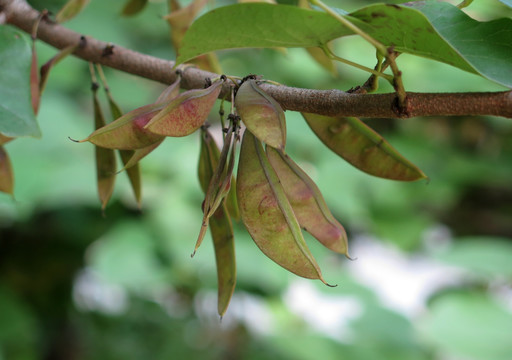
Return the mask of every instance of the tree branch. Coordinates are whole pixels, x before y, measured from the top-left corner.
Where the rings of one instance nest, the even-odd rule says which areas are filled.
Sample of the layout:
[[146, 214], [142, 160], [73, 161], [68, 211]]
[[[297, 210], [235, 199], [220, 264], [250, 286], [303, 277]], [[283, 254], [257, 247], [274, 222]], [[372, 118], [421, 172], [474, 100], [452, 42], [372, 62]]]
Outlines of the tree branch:
[[[492, 115], [512, 118], [512, 91], [460, 93], [407, 93], [407, 113], [398, 113], [395, 93], [383, 94], [367, 94], [349, 93], [338, 90], [315, 90], [263, 84], [260, 86], [287, 110], [314, 113], [332, 116], [378, 117], [383, 118], [402, 118], [422, 116], [431, 116]], [[166, 84], [172, 83], [177, 77], [172, 69], [174, 62], [163, 60], [99, 41], [86, 36], [87, 44], [74, 52], [75, 56], [129, 73]], [[0, 0], [0, 10], [5, 14], [6, 22], [30, 33], [34, 22], [40, 14], [28, 5], [25, 0]], [[78, 43], [82, 35], [44, 19], [40, 24], [37, 37], [41, 40], [59, 49]], [[183, 89], [203, 88], [205, 78], [212, 78], [219, 75], [194, 68], [187, 68], [183, 73], [182, 85]], [[220, 95], [222, 96], [229, 90], [227, 84]]]

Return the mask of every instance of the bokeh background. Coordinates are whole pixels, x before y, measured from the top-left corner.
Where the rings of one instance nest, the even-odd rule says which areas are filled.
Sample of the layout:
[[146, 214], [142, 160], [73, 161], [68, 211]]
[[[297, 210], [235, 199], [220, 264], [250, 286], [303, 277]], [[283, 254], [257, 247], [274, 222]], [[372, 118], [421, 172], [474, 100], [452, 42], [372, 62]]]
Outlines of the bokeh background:
[[[167, 140], [141, 163], [143, 174], [143, 208], [138, 210], [125, 175], [119, 174], [115, 192], [104, 218], [96, 193], [93, 145], [69, 142], [68, 137], [83, 138], [94, 128], [88, 64], [75, 58], [66, 58], [52, 71], [38, 117], [43, 133], [42, 139], [20, 138], [7, 145], [16, 177], [15, 200], [0, 193], [0, 360], [65, 359], [217, 359], [486, 360], [512, 360], [512, 124], [510, 119], [486, 117], [436, 117], [401, 120], [369, 119], [369, 123], [431, 178], [428, 182], [404, 183], [374, 178], [355, 169], [324, 147], [297, 113], [287, 112], [288, 152], [316, 181], [334, 214], [347, 229], [351, 255], [357, 260], [349, 261], [306, 238], [328, 281], [339, 285], [330, 289], [318, 281], [301, 279], [274, 264], [260, 252], [241, 224], [235, 224], [238, 279], [234, 297], [222, 322], [217, 315], [215, 259], [210, 241], [205, 241], [194, 258], [190, 258], [202, 218], [202, 195], [197, 178], [199, 135]], [[168, 12], [165, 0], [152, 0], [142, 13], [130, 19], [118, 16], [125, 2], [92, 0], [85, 12], [65, 25], [86, 35], [166, 59], [175, 59], [166, 22], [161, 19]], [[367, 75], [355, 69], [339, 65], [337, 77], [322, 69], [304, 49], [252, 49], [219, 52], [220, 65], [227, 74], [242, 76], [254, 73], [290, 86], [346, 90], [366, 81]], [[408, 91], [496, 91], [504, 88], [478, 77], [429, 60], [403, 55], [398, 60]], [[112, 94], [125, 112], [153, 101], [165, 86], [105, 68]], [[375, 51], [356, 37], [335, 42], [336, 54], [373, 68]], [[498, 0], [475, 1], [466, 11], [482, 21], [512, 14]], [[57, 11], [64, 1], [33, 1], [33, 7]], [[57, 52], [42, 43], [36, 44], [41, 63]], [[330, 2], [349, 11], [372, 1]], [[382, 82], [380, 91], [392, 91]]]

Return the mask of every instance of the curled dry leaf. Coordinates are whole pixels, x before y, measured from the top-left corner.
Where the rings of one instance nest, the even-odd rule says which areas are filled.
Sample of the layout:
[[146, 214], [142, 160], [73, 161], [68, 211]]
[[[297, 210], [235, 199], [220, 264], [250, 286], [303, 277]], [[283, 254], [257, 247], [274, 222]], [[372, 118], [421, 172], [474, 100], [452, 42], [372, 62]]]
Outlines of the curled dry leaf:
[[[218, 208], [210, 218], [210, 228], [214, 246], [217, 270], [218, 286], [218, 312], [220, 316], [223, 316], [227, 309], [235, 287], [236, 279], [236, 270], [233, 229], [228, 210], [225, 203]], [[205, 129], [201, 133], [201, 146], [198, 170], [199, 180], [204, 193], [206, 194], [208, 190], [209, 184], [213, 177], [219, 161], [220, 153], [210, 133]]]
[[0, 191], [11, 195], [13, 194], [14, 186], [14, 179], [13, 172], [9, 157], [6, 151], [3, 146], [0, 146]]
[[[218, 165], [220, 156], [220, 151], [212, 135], [204, 126], [201, 130], [201, 138], [200, 159], [204, 159], [199, 161], [198, 173], [200, 184], [203, 191], [206, 195], [212, 176], [210, 173], [213, 174]], [[229, 193], [225, 196], [225, 201], [230, 218], [233, 219], [238, 220], [240, 215], [239, 214], [236, 198], [236, 181], [233, 175], [231, 179]], [[210, 161], [206, 161], [206, 159], [211, 159]]]
[[258, 139], [266, 144], [275, 148], [284, 149], [286, 140], [286, 127], [284, 111], [278, 103], [261, 89], [260, 89], [255, 80], [246, 80], [240, 87], [237, 92], [235, 99], [235, 105], [238, 113], [246, 126]]
[[217, 99], [222, 88], [223, 81], [216, 81], [210, 87], [203, 89], [195, 89], [184, 92], [175, 98], [168, 104], [144, 126], [144, 129], [158, 135], [177, 137], [187, 136], [200, 128], [205, 121]]
[[84, 142], [88, 141], [98, 146], [114, 149], [127, 150], [135, 150], [149, 147], [154, 144], [163, 141], [164, 136], [156, 134], [144, 129], [145, 125], [179, 94], [179, 85], [182, 77], [177, 77], [179, 78], [162, 93], [155, 103], [143, 106], [131, 111], [120, 117], [111, 123], [95, 131], [85, 139], [79, 142]]
[[[224, 140], [223, 148], [219, 155], [218, 162], [214, 170], [205, 193], [205, 198], [203, 204], [203, 210], [204, 214], [200, 231], [192, 256], [193, 256], [201, 244], [209, 224], [209, 219], [222, 204], [227, 194], [230, 192], [232, 175], [234, 167], [237, 136], [238, 128], [238, 124], [232, 121]], [[214, 140], [210, 137], [212, 142]]]
[[305, 242], [299, 224], [277, 175], [268, 160], [261, 144], [251, 132], [246, 130], [243, 138], [238, 169], [237, 184], [237, 197], [242, 220], [254, 241], [264, 254], [281, 266], [295, 274], [306, 278], [319, 279], [325, 283], [320, 270]]
[[328, 208], [326, 203], [319, 189], [310, 177], [287, 155], [281, 151], [267, 146], [266, 150], [268, 158], [273, 168], [276, 172], [301, 227], [315, 237], [318, 241], [331, 250], [341, 254], [348, 256], [348, 248], [346, 232], [343, 227], [334, 217]]
[[310, 127], [320, 140], [330, 149], [344, 159], [356, 167], [365, 172], [372, 175], [393, 180], [412, 181], [423, 179], [427, 176], [417, 167], [406, 159], [381, 136], [363, 122], [357, 118], [350, 117], [346, 118], [334, 118], [315, 114], [303, 113], [303, 116]]

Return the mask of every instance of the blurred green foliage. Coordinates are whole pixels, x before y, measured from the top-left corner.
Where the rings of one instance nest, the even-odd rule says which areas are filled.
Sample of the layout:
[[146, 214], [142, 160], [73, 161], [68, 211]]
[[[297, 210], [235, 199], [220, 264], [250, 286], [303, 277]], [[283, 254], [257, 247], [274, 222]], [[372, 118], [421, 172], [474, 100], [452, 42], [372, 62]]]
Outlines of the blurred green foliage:
[[[94, 125], [87, 63], [68, 57], [52, 71], [38, 117], [43, 139], [20, 138], [6, 146], [12, 159], [16, 179], [15, 200], [0, 194], [0, 360], [63, 359], [335, 359], [368, 360], [391, 359], [509, 359], [512, 316], [512, 245], [512, 124], [509, 119], [459, 117], [398, 120], [371, 119], [367, 122], [430, 177], [430, 182], [402, 183], [374, 178], [356, 170], [328, 150], [315, 138], [299, 114], [288, 112], [288, 151], [318, 184], [335, 216], [348, 228], [351, 255], [359, 259], [352, 263], [309, 242], [327, 281], [340, 285], [333, 289], [295, 277], [265, 258], [239, 223], [235, 228], [238, 280], [234, 298], [222, 322], [216, 315], [216, 280], [213, 248], [207, 240], [192, 260], [190, 257], [202, 218], [202, 196], [196, 173], [199, 145], [198, 135], [167, 140], [143, 162], [143, 210], [137, 210], [126, 176], [118, 176], [115, 194], [103, 218], [96, 194], [93, 145], [68, 141], [91, 133]], [[166, 22], [160, 18], [166, 13], [165, 1], [150, 2], [139, 16], [127, 18], [118, 16], [125, 3], [120, 1], [92, 1], [82, 14], [65, 25], [81, 33], [159, 57], [174, 59]], [[225, 73], [242, 76], [252, 72], [291, 86], [347, 89], [366, 81], [367, 74], [342, 66], [336, 79], [315, 63], [303, 49], [289, 49], [284, 53], [267, 49], [220, 52], [220, 61]], [[488, 81], [428, 60], [404, 56], [398, 59], [408, 91], [488, 91], [504, 89]], [[113, 95], [125, 112], [153, 101], [164, 86], [105, 68]], [[337, 53], [372, 67], [374, 51], [359, 39], [351, 38], [334, 43]], [[414, 312], [392, 303], [372, 281], [377, 281], [406, 298], [416, 282], [424, 283], [424, 291], [416, 296]], [[502, 15], [508, 10], [496, 0], [488, 8], [475, 1], [467, 11], [487, 19]], [[415, 279], [408, 286], [391, 276], [370, 280], [361, 269], [386, 274], [394, 265]], [[426, 264], [427, 268], [442, 269], [443, 276], [433, 277], [427, 283], [411, 264]], [[369, 263], [368, 243], [385, 247], [378, 262]], [[49, 59], [57, 51], [38, 41], [37, 46], [40, 62]], [[31, 1], [35, 8], [47, 7], [55, 13], [64, 1]], [[362, 6], [362, 1], [346, 1], [346, 11]], [[293, 292], [307, 283], [306, 292]], [[380, 91], [391, 91], [383, 82]]]

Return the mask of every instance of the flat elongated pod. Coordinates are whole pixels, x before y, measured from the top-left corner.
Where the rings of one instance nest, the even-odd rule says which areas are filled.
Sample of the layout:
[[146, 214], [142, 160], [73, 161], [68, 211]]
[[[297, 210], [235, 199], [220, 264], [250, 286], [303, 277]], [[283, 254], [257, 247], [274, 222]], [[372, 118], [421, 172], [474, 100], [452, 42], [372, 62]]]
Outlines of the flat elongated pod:
[[[193, 256], [201, 244], [209, 224], [209, 219], [221, 205], [225, 198], [231, 189], [231, 182], [235, 159], [235, 151], [237, 124], [232, 123], [225, 137], [223, 147], [216, 162], [215, 149], [211, 148], [211, 151], [201, 152], [201, 156], [213, 156], [204, 160], [210, 162], [210, 166], [200, 166], [199, 169], [200, 176], [204, 176], [202, 181], [204, 183], [205, 173], [201, 174], [201, 171], [208, 171], [209, 168], [213, 169], [212, 175], [205, 193], [205, 198], [203, 204], [203, 219], [199, 235], [192, 256]], [[217, 146], [213, 143], [213, 139], [210, 137], [203, 137], [203, 140], [211, 140], [205, 142], [205, 146]]]
[[[224, 202], [214, 213], [209, 219], [209, 225], [215, 250], [218, 284], [218, 312], [220, 316], [223, 316], [228, 306], [234, 290], [236, 279], [236, 268], [234, 246], [234, 235], [229, 213]], [[219, 162], [220, 152], [211, 135], [207, 129], [202, 128], [201, 135], [201, 145], [198, 169], [199, 182], [204, 193], [206, 194]]]
[[162, 140], [163, 136], [155, 134], [143, 128], [164, 106], [161, 104], [150, 104], [136, 109], [127, 113], [116, 120], [101, 128], [95, 131], [85, 139], [79, 142], [89, 141], [95, 145], [106, 148], [125, 150], [134, 150], [146, 147]]
[[8, 155], [3, 146], [0, 146], [0, 191], [11, 195], [13, 194], [14, 186], [14, 179], [13, 172], [10, 160]]
[[[104, 211], [110, 199], [114, 189], [116, 174], [116, 164], [114, 151], [111, 149], [95, 146], [95, 150], [97, 177], [97, 183], [98, 195]], [[96, 128], [104, 127], [106, 122], [97, 97], [96, 90], [95, 88], [93, 91], [93, 99], [95, 123]]]
[[177, 96], [147, 123], [143, 128], [155, 134], [173, 137], [180, 137], [189, 135], [201, 127], [205, 121], [221, 91], [222, 87], [223, 81], [217, 81], [207, 88], [203, 89], [195, 89], [184, 92]]
[[[144, 129], [145, 125], [168, 104], [179, 94], [179, 87], [181, 76], [176, 81], [164, 90], [155, 103], [143, 106], [126, 113], [107, 125], [95, 131], [85, 139], [79, 142], [88, 141], [98, 146], [114, 149], [127, 150], [135, 150], [145, 148], [156, 143], [160, 143], [164, 138], [164, 136], [155, 134], [149, 131]], [[113, 110], [113, 115], [117, 114], [117, 110]]]
[[344, 118], [334, 118], [315, 114], [303, 113], [303, 116], [312, 130], [325, 145], [334, 152], [354, 166], [367, 173], [375, 176], [394, 180], [409, 181], [413, 181], [426, 178], [426, 175], [417, 167], [406, 159], [381, 136], [363, 122], [357, 118], [350, 117]]
[[237, 92], [235, 99], [235, 104], [237, 111], [247, 128], [261, 141], [272, 147], [277, 148], [284, 149], [286, 141], [286, 125], [284, 112], [279, 104], [259, 87], [255, 80], [246, 80], [240, 87]]
[[251, 132], [246, 130], [242, 142], [238, 169], [237, 184], [237, 199], [242, 220], [254, 241], [264, 254], [281, 266], [295, 274], [306, 278], [319, 279], [325, 283], [320, 270], [305, 242], [298, 222], [277, 175], [268, 160], [261, 144]]
[[299, 223], [301, 227], [315, 237], [318, 241], [331, 250], [348, 256], [348, 249], [346, 232], [343, 227], [334, 217], [328, 208], [326, 203], [319, 189], [310, 177], [287, 155], [281, 151], [267, 146], [266, 150], [268, 158], [273, 168], [276, 172], [278, 176]]
[[220, 206], [210, 219], [210, 229], [212, 236], [214, 246], [217, 270], [218, 288], [218, 312], [221, 317], [225, 314], [236, 285], [236, 267], [234, 243], [234, 234], [232, 224], [225, 205]]

